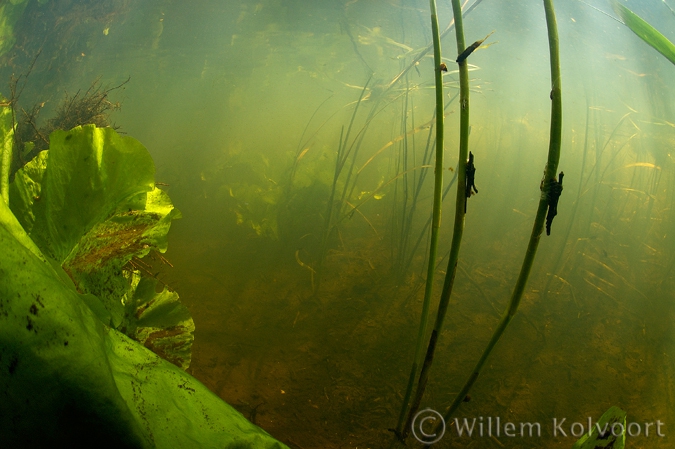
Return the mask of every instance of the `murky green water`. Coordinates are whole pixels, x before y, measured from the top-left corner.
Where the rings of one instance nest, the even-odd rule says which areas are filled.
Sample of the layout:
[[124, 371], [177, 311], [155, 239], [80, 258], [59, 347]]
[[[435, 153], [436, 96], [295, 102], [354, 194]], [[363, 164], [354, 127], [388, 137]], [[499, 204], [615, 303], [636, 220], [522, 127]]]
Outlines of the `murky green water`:
[[[22, 24], [48, 24], [16, 39], [23, 46], [5, 55], [4, 76], [25, 69], [40, 41], [47, 40], [21, 99], [27, 104], [46, 101], [45, 118], [67, 92], [86, 89], [97, 76], [110, 87], [131, 79], [110, 98], [123, 104], [113, 118], [118, 127], [147, 145], [157, 164], [157, 177], [185, 217], [173, 226], [167, 258], [175, 267], [163, 267], [159, 277], [177, 291], [194, 316], [196, 330], [191, 373], [254, 422], [293, 448], [389, 447], [412, 359], [423, 294], [427, 237], [421, 233], [430, 214], [432, 183], [430, 126], [433, 112], [432, 59], [428, 56], [411, 66], [414, 57], [430, 42], [428, 3], [360, 0], [313, 2], [294, 0], [157, 2], [50, 2], [28, 6]], [[621, 25], [581, 1], [556, 1], [560, 37], [564, 116], [561, 168], [565, 173], [565, 186], [551, 237], [543, 237], [521, 307], [457, 417], [541, 424], [541, 436], [487, 436], [459, 437], [453, 427], [437, 447], [570, 448], [575, 441], [569, 425], [596, 419], [613, 404], [625, 409], [642, 434], [628, 438], [628, 448], [672, 447], [675, 342], [673, 200], [675, 189], [675, 67]], [[423, 406], [443, 411], [458, 391], [488, 340], [512, 292], [531, 230], [548, 147], [550, 78], [545, 23], [541, 1], [483, 1], [465, 20], [466, 41], [474, 42], [494, 30], [490, 46], [471, 55], [471, 149], [476, 158], [478, 193], [469, 202], [456, 285]], [[451, 181], [457, 161], [458, 126], [454, 30], [442, 41], [450, 72], [446, 76], [446, 184]], [[675, 17], [661, 2], [626, 3], [673, 40]], [[439, 254], [445, 256], [452, 238], [453, 189], [445, 200]], [[325, 226], [339, 149], [348, 156], [336, 185], [329, 233]], [[442, 30], [452, 18], [448, 3], [440, 2], [439, 9]], [[448, 259], [439, 260], [435, 299], [438, 295]], [[567, 436], [554, 434], [553, 419], [564, 420]], [[645, 424], [665, 422], [659, 435]], [[611, 12], [606, 2], [592, 1], [593, 6]]]

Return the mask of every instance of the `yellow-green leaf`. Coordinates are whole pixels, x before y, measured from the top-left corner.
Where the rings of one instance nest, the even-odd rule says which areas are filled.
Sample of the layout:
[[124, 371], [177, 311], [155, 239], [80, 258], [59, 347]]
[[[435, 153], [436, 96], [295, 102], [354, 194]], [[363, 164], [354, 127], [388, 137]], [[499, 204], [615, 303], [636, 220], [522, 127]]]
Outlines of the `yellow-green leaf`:
[[675, 45], [662, 34], [647, 22], [627, 8], [616, 1], [613, 1], [613, 7], [615, 11], [621, 18], [625, 25], [646, 43], [656, 50], [668, 59], [671, 63], [675, 64]]

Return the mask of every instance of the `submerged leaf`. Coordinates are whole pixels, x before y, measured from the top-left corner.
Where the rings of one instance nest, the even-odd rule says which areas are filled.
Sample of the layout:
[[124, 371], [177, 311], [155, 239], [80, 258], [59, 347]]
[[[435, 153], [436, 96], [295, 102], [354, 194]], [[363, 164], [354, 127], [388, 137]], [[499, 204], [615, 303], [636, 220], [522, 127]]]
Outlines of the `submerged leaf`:
[[[11, 189], [12, 210], [31, 237], [47, 254], [60, 263], [68, 262], [74, 267], [84, 252], [90, 253], [95, 246], [99, 250], [97, 258], [89, 257], [87, 262], [98, 264], [97, 268], [109, 258], [124, 255], [129, 259], [133, 255], [140, 257], [153, 247], [163, 251], [166, 246], [166, 233], [171, 220], [180, 217], [166, 194], [154, 186], [154, 165], [148, 151], [134, 138], [119, 136], [112, 128], [76, 127], [68, 132], [56, 131], [51, 136], [52, 149], [41, 153], [17, 173]], [[110, 249], [112, 242], [117, 242], [117, 249]]]
[[127, 305], [124, 325], [125, 333], [166, 360], [184, 369], [189, 367], [191, 360], [191, 347], [194, 340], [194, 323], [189, 311], [179, 300], [178, 294], [165, 288], [160, 293], [156, 293], [157, 280], [152, 278], [140, 278], [132, 298]]
[[110, 447], [121, 448], [240, 448], [277, 449], [288, 448], [254, 425], [190, 375], [106, 325], [86, 306], [69, 281], [65, 283], [52, 267], [33, 252], [32, 243], [4, 203], [0, 201], [0, 357], [0, 417], [0, 448]]
[[[136, 140], [130, 137], [122, 137], [112, 129], [88, 125], [67, 131], [56, 131], [50, 135], [51, 148], [41, 153], [17, 173], [10, 189], [11, 208], [23, 227], [44, 254], [61, 266], [73, 282], [80, 293], [95, 295], [108, 312], [96, 311], [107, 325], [117, 328], [122, 325], [125, 313], [123, 298], [133, 295], [131, 275], [124, 267], [134, 258], [142, 258], [152, 250], [163, 252], [167, 249], [167, 236], [172, 220], [181, 216], [173, 206], [167, 194], [154, 186], [154, 164], [147, 150]], [[190, 344], [181, 346], [178, 357], [189, 364]], [[191, 339], [194, 326], [189, 318], [190, 324], [183, 326]], [[162, 354], [172, 361], [177, 356], [162, 348]], [[172, 301], [178, 302], [178, 294], [172, 293]], [[132, 332], [127, 335], [135, 339], [137, 331]], [[97, 307], [97, 303], [92, 300], [89, 304]], [[165, 331], [158, 327], [155, 331]]]
[[16, 173], [14, 180], [10, 188], [10, 202], [12, 205], [12, 211], [17, 218], [21, 223], [26, 233], [30, 234], [35, 221], [35, 214], [31, 205], [42, 200], [42, 182], [47, 165], [48, 151], [43, 151]]
[[626, 412], [616, 406], [612, 406], [605, 412], [589, 432], [585, 434], [574, 444], [572, 449], [600, 449], [605, 448], [620, 449], [624, 449], [625, 445]]
[[675, 45], [662, 34], [647, 22], [626, 7], [614, 0], [612, 4], [615, 11], [621, 18], [624, 24], [646, 43], [652, 47], [668, 59], [671, 63], [675, 64]]
[[642, 162], [637, 162], [639, 163], [634, 163], [628, 164], [623, 168], [641, 167], [650, 168], [659, 170], [662, 169], [658, 166], [652, 163]]

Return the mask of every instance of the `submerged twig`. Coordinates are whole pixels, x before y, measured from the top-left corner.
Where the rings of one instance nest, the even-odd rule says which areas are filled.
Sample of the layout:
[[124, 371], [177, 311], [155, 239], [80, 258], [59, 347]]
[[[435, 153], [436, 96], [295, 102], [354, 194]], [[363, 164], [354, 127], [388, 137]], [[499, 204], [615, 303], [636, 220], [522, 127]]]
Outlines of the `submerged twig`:
[[299, 256], [299, 254], [300, 250], [298, 248], [295, 253], [295, 258], [297, 263], [302, 267], [310, 271], [311, 275], [311, 285], [313, 291], [314, 289], [314, 279], [316, 272], [312, 267], [302, 262]]

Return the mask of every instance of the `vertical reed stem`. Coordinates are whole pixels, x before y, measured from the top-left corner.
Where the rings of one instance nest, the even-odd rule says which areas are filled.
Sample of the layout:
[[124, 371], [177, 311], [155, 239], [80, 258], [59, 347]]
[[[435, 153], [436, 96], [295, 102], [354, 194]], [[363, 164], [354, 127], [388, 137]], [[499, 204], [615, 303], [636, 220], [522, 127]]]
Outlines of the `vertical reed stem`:
[[[458, 170], [455, 214], [452, 240], [447, 270], [436, 319], [420, 374], [415, 396], [401, 435], [404, 441], [407, 436], [416, 413], [419, 408], [426, 386], [436, 347], [437, 340], [441, 330], [453, 287], [464, 228], [465, 218], [466, 190], [466, 168], [468, 156], [469, 128], [469, 77], [467, 60], [459, 61], [460, 93], [460, 142], [457, 169]], [[452, 0], [458, 54], [462, 53], [466, 48], [465, 44], [461, 6], [459, 0]], [[437, 114], [442, 115], [443, 111], [437, 109]]]
[[436, 152], [433, 205], [431, 237], [425, 291], [416, 347], [410, 374], [396, 429], [396, 434], [403, 439], [406, 432], [403, 426], [406, 412], [412, 391], [425, 338], [436, 262], [438, 236], [441, 222], [441, 215], [443, 180], [444, 127], [444, 106], [443, 83], [441, 67], [441, 47], [436, 4], [435, 0], [430, 0], [431, 23], [434, 52], [434, 68], [436, 95]]
[[0, 105], [0, 195], [9, 207], [9, 182], [13, 152], [14, 133], [13, 126], [14, 121], [12, 115], [12, 105], [0, 95], [0, 101], [3, 105]]
[[[548, 203], [545, 190], [542, 189], [538, 208], [528, 246], [518, 279], [508, 305], [492, 337], [475, 367], [466, 382], [444, 415], [445, 423], [449, 420], [462, 402], [477, 379], [486, 361], [517, 310], [525, 288], [533, 263], [546, 218]], [[562, 110], [561, 87], [558, 38], [555, 14], [552, 0], [543, 0], [547, 22], [550, 56], [552, 90], [551, 95], [552, 102], [550, 136], [548, 159], [545, 169], [544, 180], [555, 179], [560, 155], [562, 127]]]

